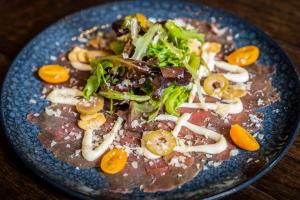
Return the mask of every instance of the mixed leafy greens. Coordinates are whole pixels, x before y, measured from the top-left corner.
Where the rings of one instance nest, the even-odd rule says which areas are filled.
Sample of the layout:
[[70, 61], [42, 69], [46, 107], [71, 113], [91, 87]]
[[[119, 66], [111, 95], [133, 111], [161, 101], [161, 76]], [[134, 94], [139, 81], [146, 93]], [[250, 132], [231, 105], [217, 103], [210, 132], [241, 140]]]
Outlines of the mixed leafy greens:
[[[129, 103], [133, 101], [138, 110], [143, 111], [147, 110], [148, 116], [148, 121], [152, 121], [157, 116], [161, 109], [165, 109], [168, 114], [179, 116], [178, 106], [187, 100], [191, 88], [188, 84], [182, 85], [174, 77], [164, 77], [159, 69], [162, 68], [185, 68], [191, 75], [195, 83], [199, 82], [197, 73], [201, 62], [199, 54], [201, 44], [204, 43], [204, 35], [193, 30], [189, 30], [179, 26], [173, 21], [169, 20], [165, 22], [154, 23], [147, 20], [146, 16], [139, 14], [135, 14], [126, 17], [113, 26], [118, 38], [110, 43], [110, 48], [115, 55], [98, 58], [91, 61], [92, 71], [84, 89], [83, 94], [86, 99], [89, 99], [91, 95], [98, 94], [106, 98], [111, 100], [111, 113], [113, 100], [120, 101]], [[129, 81], [126, 85], [122, 84]], [[132, 49], [130, 52], [126, 49]]]

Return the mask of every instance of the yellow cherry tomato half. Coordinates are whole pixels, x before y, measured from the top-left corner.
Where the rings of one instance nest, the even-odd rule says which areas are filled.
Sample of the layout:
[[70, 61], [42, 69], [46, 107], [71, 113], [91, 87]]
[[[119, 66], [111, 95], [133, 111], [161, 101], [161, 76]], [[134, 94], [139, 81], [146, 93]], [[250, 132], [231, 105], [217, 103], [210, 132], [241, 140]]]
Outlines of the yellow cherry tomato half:
[[237, 65], [242, 67], [245, 66], [252, 64], [258, 59], [259, 55], [259, 49], [255, 46], [246, 46], [236, 50], [226, 57], [227, 61], [231, 64]]
[[102, 170], [104, 172], [108, 174], [115, 174], [119, 172], [125, 167], [127, 160], [127, 153], [123, 150], [122, 149], [114, 148], [107, 152], [102, 158], [100, 163], [100, 167]]
[[78, 121], [78, 125], [81, 129], [85, 130], [92, 129], [97, 129], [101, 126], [106, 122], [106, 119], [103, 113], [94, 113], [96, 114], [80, 116], [81, 120]]
[[231, 126], [230, 133], [231, 138], [236, 145], [241, 148], [245, 150], [252, 151], [257, 151], [260, 147], [259, 143], [256, 140], [250, 133], [238, 124], [235, 124]]
[[172, 152], [176, 145], [176, 139], [172, 134], [171, 132], [164, 130], [155, 130], [157, 131], [152, 131], [144, 132], [142, 139], [142, 145], [146, 147], [150, 152], [156, 155], [164, 156], [169, 154]]
[[100, 96], [91, 96], [89, 100], [83, 99], [82, 99], [76, 104], [76, 108], [78, 112], [82, 114], [91, 115], [98, 112], [103, 108], [104, 104], [104, 98]]
[[204, 80], [203, 87], [204, 91], [209, 95], [214, 96], [220, 96], [228, 87], [229, 81], [221, 74], [211, 74]]
[[41, 67], [40, 67], [38, 71], [38, 74], [41, 79], [46, 82], [51, 83], [62, 83], [68, 80], [70, 76], [69, 74], [69, 70], [66, 68], [62, 66], [58, 65], [45, 65]]

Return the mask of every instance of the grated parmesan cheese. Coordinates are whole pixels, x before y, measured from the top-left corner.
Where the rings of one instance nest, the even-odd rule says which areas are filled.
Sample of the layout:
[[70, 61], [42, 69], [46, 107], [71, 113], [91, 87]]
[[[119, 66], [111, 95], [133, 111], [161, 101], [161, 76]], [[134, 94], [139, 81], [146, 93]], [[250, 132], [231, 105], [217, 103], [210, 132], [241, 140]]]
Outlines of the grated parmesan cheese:
[[37, 102], [36, 100], [31, 98], [29, 101], [29, 103], [34, 104], [38, 103]]
[[230, 152], [230, 156], [234, 156], [238, 155], [239, 151], [236, 149], [232, 149]]
[[52, 147], [56, 145], [57, 143], [53, 140], [50, 145]]
[[135, 161], [134, 160], [131, 164], [131, 166], [135, 169], [139, 168], [138, 167], [138, 163]]
[[139, 125], [138, 119], [137, 121], [136, 119], [131, 122], [131, 127], [134, 128], [138, 127]]
[[51, 107], [46, 107], [45, 110], [46, 114], [50, 116], [59, 117], [61, 116], [61, 110], [57, 109], [56, 111], [50, 108]]

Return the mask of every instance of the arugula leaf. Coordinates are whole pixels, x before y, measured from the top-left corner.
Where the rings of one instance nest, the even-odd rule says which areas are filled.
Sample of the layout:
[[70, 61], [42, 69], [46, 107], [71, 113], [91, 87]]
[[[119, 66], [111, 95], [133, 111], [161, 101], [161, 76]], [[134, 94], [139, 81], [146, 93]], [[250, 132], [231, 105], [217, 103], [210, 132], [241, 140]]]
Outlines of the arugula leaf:
[[183, 28], [178, 26], [172, 21], [168, 20], [165, 25], [165, 26], [169, 33], [171, 35], [176, 39], [188, 40], [189, 39], [194, 38], [198, 40], [202, 43], [204, 42], [204, 34], [198, 33], [194, 31], [190, 30], [183, 29]]
[[87, 81], [87, 82], [83, 91], [83, 96], [87, 99], [89, 99], [92, 94], [98, 89], [101, 83], [98, 78], [97, 75], [93, 74], [94, 75], [91, 75]]
[[92, 94], [97, 91], [100, 86], [108, 80], [109, 76], [105, 70], [105, 68], [109, 68], [113, 67], [113, 65], [110, 61], [106, 60], [101, 60], [95, 59], [91, 61], [92, 70], [92, 74], [87, 81], [87, 82], [83, 90], [83, 96], [87, 99], [89, 99]]
[[138, 60], [142, 60], [142, 59], [146, 54], [148, 47], [152, 41], [153, 38], [158, 31], [162, 28], [160, 24], [156, 24], [152, 26], [151, 26], [147, 32], [142, 36], [138, 37], [133, 40], [133, 45], [135, 46], [135, 50], [133, 55], [132, 58], [133, 59]]
[[130, 100], [139, 102], [143, 102], [149, 100], [150, 98], [150, 96], [144, 95], [136, 95], [129, 92], [121, 92], [109, 89], [106, 91], [100, 91], [99, 94], [106, 98], [110, 99], [121, 100]]
[[150, 103], [146, 101], [146, 102], [139, 103], [132, 101], [132, 105], [135, 112], [143, 113], [147, 113], [152, 112], [154, 108], [153, 107]]
[[165, 104], [166, 110], [169, 114], [178, 116], [179, 114], [177, 110], [181, 103], [182, 103], [187, 100], [187, 99], [189, 95], [189, 90], [187, 87], [183, 86], [176, 86], [174, 83], [164, 90], [162, 97], [158, 101], [152, 100], [150, 100], [150, 102], [154, 108], [154, 111], [150, 114], [148, 118], [148, 122], [152, 121], [158, 114], [163, 105]]

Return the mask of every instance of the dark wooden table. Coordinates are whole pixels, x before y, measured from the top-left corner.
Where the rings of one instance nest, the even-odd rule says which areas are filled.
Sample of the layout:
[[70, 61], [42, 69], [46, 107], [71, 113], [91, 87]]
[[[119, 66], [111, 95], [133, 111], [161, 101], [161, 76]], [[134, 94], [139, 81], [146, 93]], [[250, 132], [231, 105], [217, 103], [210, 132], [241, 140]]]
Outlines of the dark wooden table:
[[[86, 8], [90, 6], [106, 2], [103, 0], [43, 0], [0, 0], [0, 81], [1, 83], [11, 63], [17, 54], [26, 43], [38, 33], [52, 23], [65, 16], [75, 11]], [[246, 19], [256, 25], [267, 33], [280, 44], [280, 45], [289, 55], [300, 73], [300, 0], [241, 0], [237, 1], [231, 0], [203, 0], [193, 2], [201, 2], [216, 7], [224, 9]], [[26, 168], [14, 152], [5, 137], [2, 128], [0, 131], [0, 199], [29, 199], [33, 200], [40, 199], [71, 199], [73, 198], [58, 190], [44, 182], [33, 174], [30, 170]], [[296, 141], [287, 154], [271, 172], [270, 172], [257, 182], [245, 189], [226, 198], [229, 199], [300, 199], [300, 134]]]

